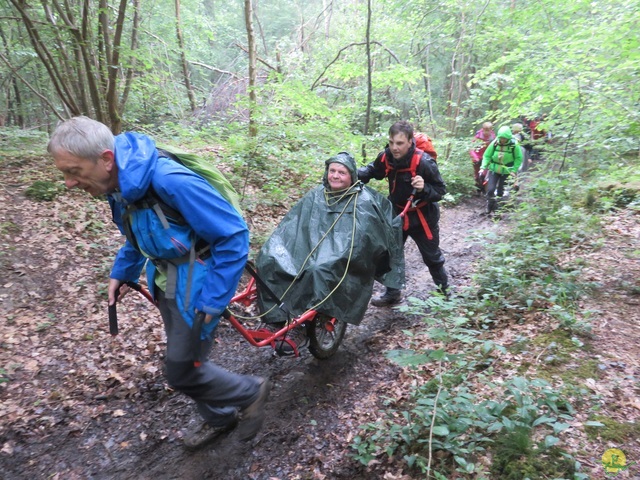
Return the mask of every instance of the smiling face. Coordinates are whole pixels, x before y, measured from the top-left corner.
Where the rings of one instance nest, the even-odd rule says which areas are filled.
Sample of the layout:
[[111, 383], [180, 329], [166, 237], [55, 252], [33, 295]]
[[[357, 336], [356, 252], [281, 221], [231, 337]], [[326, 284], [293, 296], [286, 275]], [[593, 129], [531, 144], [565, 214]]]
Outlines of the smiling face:
[[83, 190], [95, 197], [114, 191], [117, 186], [117, 177], [113, 152], [110, 150], [105, 150], [96, 161], [90, 159], [78, 157], [71, 154], [63, 150], [53, 153], [53, 155], [56, 167], [63, 173], [65, 184], [68, 189], [78, 188]]
[[389, 140], [389, 148], [392, 154], [395, 159], [399, 159], [403, 157], [407, 154], [409, 150], [412, 145], [412, 141], [407, 137], [405, 133], [400, 132], [394, 135], [390, 135]]
[[331, 190], [334, 191], [344, 190], [350, 187], [352, 182], [351, 174], [347, 168], [347, 167], [340, 163], [330, 163], [328, 167], [327, 174], [327, 180]]

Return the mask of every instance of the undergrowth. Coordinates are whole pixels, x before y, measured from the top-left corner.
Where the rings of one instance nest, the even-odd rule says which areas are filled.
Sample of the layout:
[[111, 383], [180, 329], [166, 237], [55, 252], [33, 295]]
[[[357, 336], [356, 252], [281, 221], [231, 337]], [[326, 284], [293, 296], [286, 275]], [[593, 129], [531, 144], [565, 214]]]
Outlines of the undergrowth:
[[[584, 374], [567, 377], [562, 392], [544, 378], [528, 378], [522, 374], [500, 378], [494, 375], [494, 365], [504, 348], [490, 340], [492, 329], [500, 328], [503, 318], [531, 318], [524, 314], [539, 312], [552, 320], [568, 343], [548, 342], [548, 354], [561, 359], [565, 349], [587, 349], [590, 329], [588, 313], [579, 311], [578, 300], [596, 286], [581, 281], [581, 264], [566, 253], [574, 249], [596, 249], [598, 245], [601, 213], [616, 207], [607, 190], [597, 191], [574, 170], [568, 169], [562, 172], [531, 173], [525, 193], [512, 199], [508, 216], [502, 217], [506, 227], [497, 235], [481, 237], [485, 253], [477, 265], [473, 288], [460, 292], [457, 298], [447, 302], [440, 298], [412, 299], [403, 312], [423, 318], [426, 335], [435, 349], [426, 349], [415, 334], [414, 349], [388, 352], [389, 358], [401, 365], [415, 369], [418, 384], [408, 400], [387, 399], [380, 420], [364, 425], [352, 445], [355, 458], [365, 465], [384, 456], [402, 460], [408, 468], [435, 479], [462, 478], [520, 479], [564, 478], [579, 479], [588, 477], [580, 472], [581, 466], [562, 447], [562, 432], [569, 428], [574, 408], [563, 395], [579, 387], [584, 375], [592, 376], [598, 365], [586, 364]], [[426, 370], [434, 376], [426, 382], [421, 374]], [[596, 421], [588, 423], [593, 428], [603, 427]]]

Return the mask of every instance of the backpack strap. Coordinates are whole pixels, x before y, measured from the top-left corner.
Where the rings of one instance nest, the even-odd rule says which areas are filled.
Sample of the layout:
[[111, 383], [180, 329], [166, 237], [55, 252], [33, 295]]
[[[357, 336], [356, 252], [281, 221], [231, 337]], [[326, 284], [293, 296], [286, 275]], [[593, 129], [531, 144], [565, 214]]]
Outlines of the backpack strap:
[[[412, 157], [409, 168], [395, 169], [396, 175], [397, 177], [397, 173], [407, 172], [411, 172], [412, 178], [416, 176], [418, 167], [422, 156], [424, 152], [420, 149], [416, 148]], [[389, 165], [386, 156], [386, 152], [383, 152], [382, 157], [380, 161], [385, 167], [385, 177], [388, 177], [390, 172], [395, 170]], [[390, 192], [393, 193], [395, 190], [396, 184], [394, 176], [393, 185]]]
[[[177, 284], [177, 266], [189, 262], [185, 295], [185, 312], [189, 307], [189, 301], [191, 290], [194, 264], [196, 260], [201, 261], [210, 255], [210, 245], [202, 239], [196, 240], [194, 236], [191, 241], [191, 246], [189, 252], [180, 257], [172, 259], [164, 259], [148, 258], [152, 263], [166, 272], [166, 283], [165, 294], [167, 299], [175, 299]], [[133, 246], [139, 251], [141, 250], [131, 228], [131, 215], [135, 210], [152, 209], [159, 219], [164, 229], [170, 228], [169, 221], [178, 225], [185, 225], [186, 221], [180, 212], [163, 202], [151, 185], [143, 198], [126, 206], [122, 224], [126, 237]]]
[[[426, 235], [429, 240], [433, 240], [433, 235], [425, 217], [422, 211], [422, 207], [426, 206], [428, 203], [427, 201], [423, 201], [412, 207], [406, 210], [406, 213], [412, 212], [416, 213], [419, 219], [424, 231]], [[409, 227], [409, 216], [404, 214], [403, 225], [403, 231], [407, 231]], [[398, 207], [402, 207], [399, 204]]]
[[[494, 163], [498, 163], [493, 160], [493, 155], [494, 155], [497, 148], [497, 139], [498, 141], [497, 137], [492, 143], [492, 149], [493, 149], [490, 156], [490, 163]], [[515, 152], [516, 144], [512, 141], [507, 145], [510, 147], [510, 151], [511, 155], [515, 162]], [[514, 165], [514, 161], [510, 164], [498, 164], [507, 167], [510, 167]]]

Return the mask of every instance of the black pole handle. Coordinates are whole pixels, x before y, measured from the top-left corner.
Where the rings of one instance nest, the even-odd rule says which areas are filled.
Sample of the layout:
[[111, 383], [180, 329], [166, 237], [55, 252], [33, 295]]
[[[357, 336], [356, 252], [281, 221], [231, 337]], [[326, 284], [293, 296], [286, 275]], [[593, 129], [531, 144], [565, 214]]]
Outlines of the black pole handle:
[[117, 310], [116, 303], [108, 306], [109, 324], [109, 331], [112, 336], [116, 336], [118, 333], [118, 327]]
[[119, 286], [115, 293], [115, 300], [113, 305], [108, 305], [109, 327], [110, 335], [114, 336], [118, 335], [119, 329], [118, 329], [117, 306], [117, 302], [119, 295]]

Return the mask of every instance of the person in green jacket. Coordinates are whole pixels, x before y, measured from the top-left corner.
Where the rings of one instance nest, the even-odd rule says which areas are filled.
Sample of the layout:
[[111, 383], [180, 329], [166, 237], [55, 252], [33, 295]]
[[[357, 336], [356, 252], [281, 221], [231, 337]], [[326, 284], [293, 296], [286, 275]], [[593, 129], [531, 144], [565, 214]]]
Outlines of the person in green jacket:
[[496, 139], [491, 143], [484, 153], [480, 173], [481, 178], [488, 174], [486, 192], [487, 200], [487, 214], [491, 213], [497, 208], [496, 192], [498, 197], [502, 197], [504, 193], [504, 185], [507, 178], [511, 175], [515, 175], [522, 164], [523, 158], [522, 151], [516, 139], [513, 137], [511, 129], [507, 126], [502, 126], [498, 131]]

